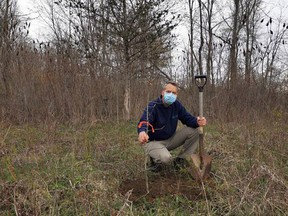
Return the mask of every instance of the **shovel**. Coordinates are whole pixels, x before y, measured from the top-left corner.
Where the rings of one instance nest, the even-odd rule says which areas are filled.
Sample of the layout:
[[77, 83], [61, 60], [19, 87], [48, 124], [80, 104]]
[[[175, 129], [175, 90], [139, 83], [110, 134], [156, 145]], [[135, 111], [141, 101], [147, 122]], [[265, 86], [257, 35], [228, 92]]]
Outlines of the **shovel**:
[[[198, 127], [199, 137], [199, 154], [192, 154], [191, 157], [193, 163], [192, 164], [193, 169], [192, 170], [192, 174], [194, 177], [196, 181], [202, 181], [210, 176], [212, 157], [204, 152], [204, 139], [203, 126]], [[203, 117], [203, 90], [205, 85], [207, 81], [207, 79], [206, 75], [197, 75], [199, 76], [195, 76], [195, 78], [196, 84], [199, 90], [199, 118]]]

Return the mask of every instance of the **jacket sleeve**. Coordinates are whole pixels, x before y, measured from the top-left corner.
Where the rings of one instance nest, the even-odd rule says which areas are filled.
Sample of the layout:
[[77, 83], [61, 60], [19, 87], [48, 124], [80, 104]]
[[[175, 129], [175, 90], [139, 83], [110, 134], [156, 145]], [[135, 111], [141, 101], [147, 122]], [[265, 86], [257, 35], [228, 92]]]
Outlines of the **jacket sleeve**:
[[[151, 130], [151, 126], [148, 125], [151, 124], [154, 122], [154, 115], [153, 110], [155, 106], [156, 105], [152, 102], [150, 102], [145, 108], [141, 117], [137, 125], [137, 130], [138, 134], [143, 131], [147, 132], [145, 131]], [[148, 111], [148, 115], [147, 114]], [[148, 120], [147, 119], [148, 116]], [[148, 130], [147, 128], [148, 126]]]
[[183, 105], [179, 102], [178, 109], [179, 107], [179, 114], [178, 112], [179, 119], [181, 122], [189, 127], [195, 128], [199, 127], [198, 123], [197, 122], [197, 118], [194, 116], [193, 116], [188, 112], [187, 111]]

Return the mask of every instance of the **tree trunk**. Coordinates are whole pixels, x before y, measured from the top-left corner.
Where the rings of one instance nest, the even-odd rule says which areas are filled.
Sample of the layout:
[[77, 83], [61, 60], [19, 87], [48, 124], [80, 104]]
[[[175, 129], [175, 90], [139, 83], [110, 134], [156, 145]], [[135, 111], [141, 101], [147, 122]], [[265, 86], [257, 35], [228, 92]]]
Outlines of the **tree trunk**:
[[211, 83], [212, 85], [212, 89], [214, 88], [214, 84], [213, 71], [213, 59], [212, 61], [213, 55], [213, 50], [212, 43], [213, 39], [212, 24], [212, 18], [213, 10], [214, 0], [208, 0], [207, 15], [208, 13], [208, 48], [207, 59], [206, 64], [207, 76], [209, 80], [208, 85], [208, 91]]
[[198, 64], [199, 70], [200, 75], [203, 75], [202, 58], [202, 50], [204, 42], [203, 33], [203, 23], [202, 6], [202, 1], [200, 0], [198, 0], [199, 5], [200, 19], [200, 45], [198, 51], [199, 60]]
[[229, 63], [230, 82], [230, 87], [233, 88], [236, 86], [238, 70], [237, 57], [237, 45], [238, 29], [238, 25], [239, 19], [238, 21], [239, 13], [240, 0], [234, 0], [234, 4], [235, 8], [234, 7], [233, 22], [232, 37], [230, 50]]
[[2, 73], [2, 77], [3, 83], [5, 87], [5, 93], [6, 99], [9, 99], [10, 97], [11, 91], [10, 87], [11, 83], [9, 71], [10, 53], [9, 42], [10, 44], [9, 37], [9, 10], [11, 6], [10, 4], [10, 0], [6, 0], [5, 11], [5, 12], [2, 25], [2, 29], [1, 29], [3, 33], [1, 36], [2, 37], [1, 40], [2, 44], [1, 45], [1, 54], [2, 56], [1, 61], [3, 62]]
[[[131, 116], [131, 105], [130, 107], [131, 101], [131, 83], [130, 81], [131, 77], [130, 58], [129, 50], [130, 46], [129, 41], [127, 37], [127, 34], [126, 34], [124, 35], [123, 36], [124, 49], [125, 67], [125, 72], [124, 70], [125, 78], [125, 89], [124, 98], [125, 116], [126, 120], [130, 120]], [[129, 31], [128, 30], [127, 19], [127, 13], [126, 0], [123, 0], [123, 19], [125, 32]]]
[[190, 62], [191, 60], [190, 65], [190, 75], [191, 83], [193, 83], [194, 71], [195, 70], [194, 67], [194, 58], [193, 54], [194, 42], [193, 37], [194, 39], [194, 28], [193, 19], [194, 21], [193, 16], [193, 8], [194, 0], [190, 0], [188, 1], [189, 5], [189, 9], [190, 25], [190, 36], [189, 40], [190, 46]]

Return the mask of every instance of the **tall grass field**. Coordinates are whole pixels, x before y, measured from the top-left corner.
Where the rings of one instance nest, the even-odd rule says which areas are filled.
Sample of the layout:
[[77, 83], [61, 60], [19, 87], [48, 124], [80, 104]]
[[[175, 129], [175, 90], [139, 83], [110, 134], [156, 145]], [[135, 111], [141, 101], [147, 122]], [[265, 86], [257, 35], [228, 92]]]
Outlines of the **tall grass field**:
[[211, 178], [202, 184], [196, 183], [188, 170], [175, 171], [168, 167], [160, 173], [151, 173], [145, 170], [147, 157], [137, 141], [136, 122], [115, 123], [103, 122], [81, 125], [49, 123], [43, 125], [39, 124], [13, 125], [1, 123], [0, 129], [0, 215], [288, 215], [288, 125], [275, 121], [273, 125], [265, 123], [238, 124], [234, 123], [227, 124], [211, 123], [205, 127], [205, 150], [213, 157]]

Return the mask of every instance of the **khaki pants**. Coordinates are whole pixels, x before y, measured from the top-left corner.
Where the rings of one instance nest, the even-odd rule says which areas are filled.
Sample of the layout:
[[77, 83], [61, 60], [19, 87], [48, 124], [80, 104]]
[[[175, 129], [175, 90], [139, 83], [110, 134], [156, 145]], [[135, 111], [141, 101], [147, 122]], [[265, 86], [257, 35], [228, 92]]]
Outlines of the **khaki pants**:
[[145, 144], [143, 147], [145, 151], [149, 156], [153, 158], [154, 162], [159, 163], [163, 163], [167, 164], [172, 161], [172, 156], [170, 153], [170, 151], [182, 146], [182, 148], [179, 153], [178, 157], [183, 158], [190, 156], [195, 150], [197, 148], [198, 144], [198, 130], [193, 128], [187, 127], [185, 125], [185, 127], [175, 132], [173, 136], [166, 140], [158, 141], [151, 141]]

